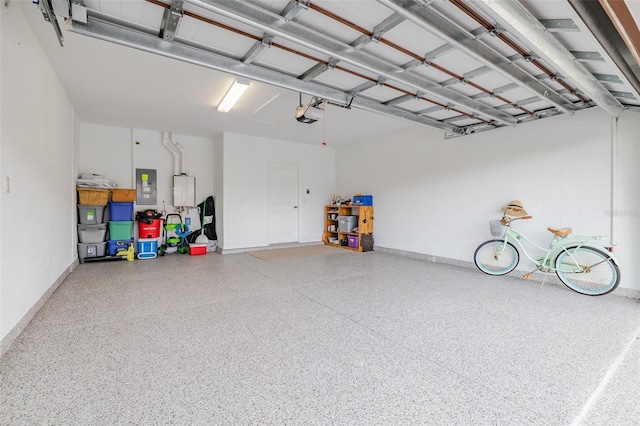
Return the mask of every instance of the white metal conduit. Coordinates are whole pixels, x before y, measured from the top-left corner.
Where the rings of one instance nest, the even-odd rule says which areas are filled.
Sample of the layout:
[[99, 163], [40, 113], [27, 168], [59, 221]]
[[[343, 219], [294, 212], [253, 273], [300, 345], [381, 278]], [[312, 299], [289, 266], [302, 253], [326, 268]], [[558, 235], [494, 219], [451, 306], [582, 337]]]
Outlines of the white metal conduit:
[[610, 204], [610, 243], [611, 247], [617, 246], [616, 209], [617, 196], [615, 195], [617, 182], [616, 176], [617, 170], [617, 159], [618, 125], [618, 117], [611, 117], [611, 180], [610, 197], [611, 195]]

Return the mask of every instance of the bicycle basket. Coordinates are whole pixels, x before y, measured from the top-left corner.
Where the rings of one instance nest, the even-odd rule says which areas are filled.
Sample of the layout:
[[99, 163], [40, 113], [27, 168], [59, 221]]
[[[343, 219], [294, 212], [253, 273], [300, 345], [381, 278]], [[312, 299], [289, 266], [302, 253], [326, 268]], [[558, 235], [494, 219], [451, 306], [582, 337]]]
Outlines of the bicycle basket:
[[503, 236], [505, 231], [505, 227], [500, 220], [491, 220], [489, 221], [490, 227], [490, 231], [493, 237], [494, 237], [498, 238]]

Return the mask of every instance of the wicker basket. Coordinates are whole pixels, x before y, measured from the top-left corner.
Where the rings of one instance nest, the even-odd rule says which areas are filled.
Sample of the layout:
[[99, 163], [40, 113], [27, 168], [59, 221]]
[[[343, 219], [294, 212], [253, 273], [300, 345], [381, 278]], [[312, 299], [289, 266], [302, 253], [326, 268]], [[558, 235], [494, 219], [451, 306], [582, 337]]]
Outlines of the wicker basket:
[[79, 197], [79, 205], [85, 205], [106, 206], [108, 202], [111, 191], [103, 189], [99, 189], [77, 188], [78, 193]]
[[112, 190], [112, 202], [135, 202], [136, 198], [136, 189], [130, 189], [116, 188]]

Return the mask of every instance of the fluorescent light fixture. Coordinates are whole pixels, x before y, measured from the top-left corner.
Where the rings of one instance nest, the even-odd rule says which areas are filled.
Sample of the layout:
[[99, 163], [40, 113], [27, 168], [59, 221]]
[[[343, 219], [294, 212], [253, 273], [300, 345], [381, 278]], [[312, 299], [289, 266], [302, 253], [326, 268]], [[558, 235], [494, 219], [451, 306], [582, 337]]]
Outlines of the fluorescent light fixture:
[[216, 109], [220, 112], [229, 112], [245, 91], [249, 86], [250, 83], [249, 80], [243, 79], [236, 79]]

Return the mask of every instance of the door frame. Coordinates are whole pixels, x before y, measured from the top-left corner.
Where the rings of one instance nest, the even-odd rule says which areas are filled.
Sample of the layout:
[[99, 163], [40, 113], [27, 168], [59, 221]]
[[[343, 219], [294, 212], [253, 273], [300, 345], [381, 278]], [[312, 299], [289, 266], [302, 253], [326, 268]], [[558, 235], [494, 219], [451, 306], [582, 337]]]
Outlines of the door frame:
[[267, 160], [267, 177], [266, 181], [267, 203], [266, 207], [267, 235], [267, 242], [269, 245], [274, 244], [281, 244], [272, 242], [272, 227], [273, 209], [271, 201], [272, 179], [271, 174], [272, 166], [277, 165], [295, 166], [295, 198], [294, 202], [297, 207], [295, 212], [296, 218], [296, 222], [294, 239], [290, 242], [299, 242], [300, 238], [300, 196], [299, 192], [300, 184], [300, 166], [298, 162], [293, 161], [271, 160]]

